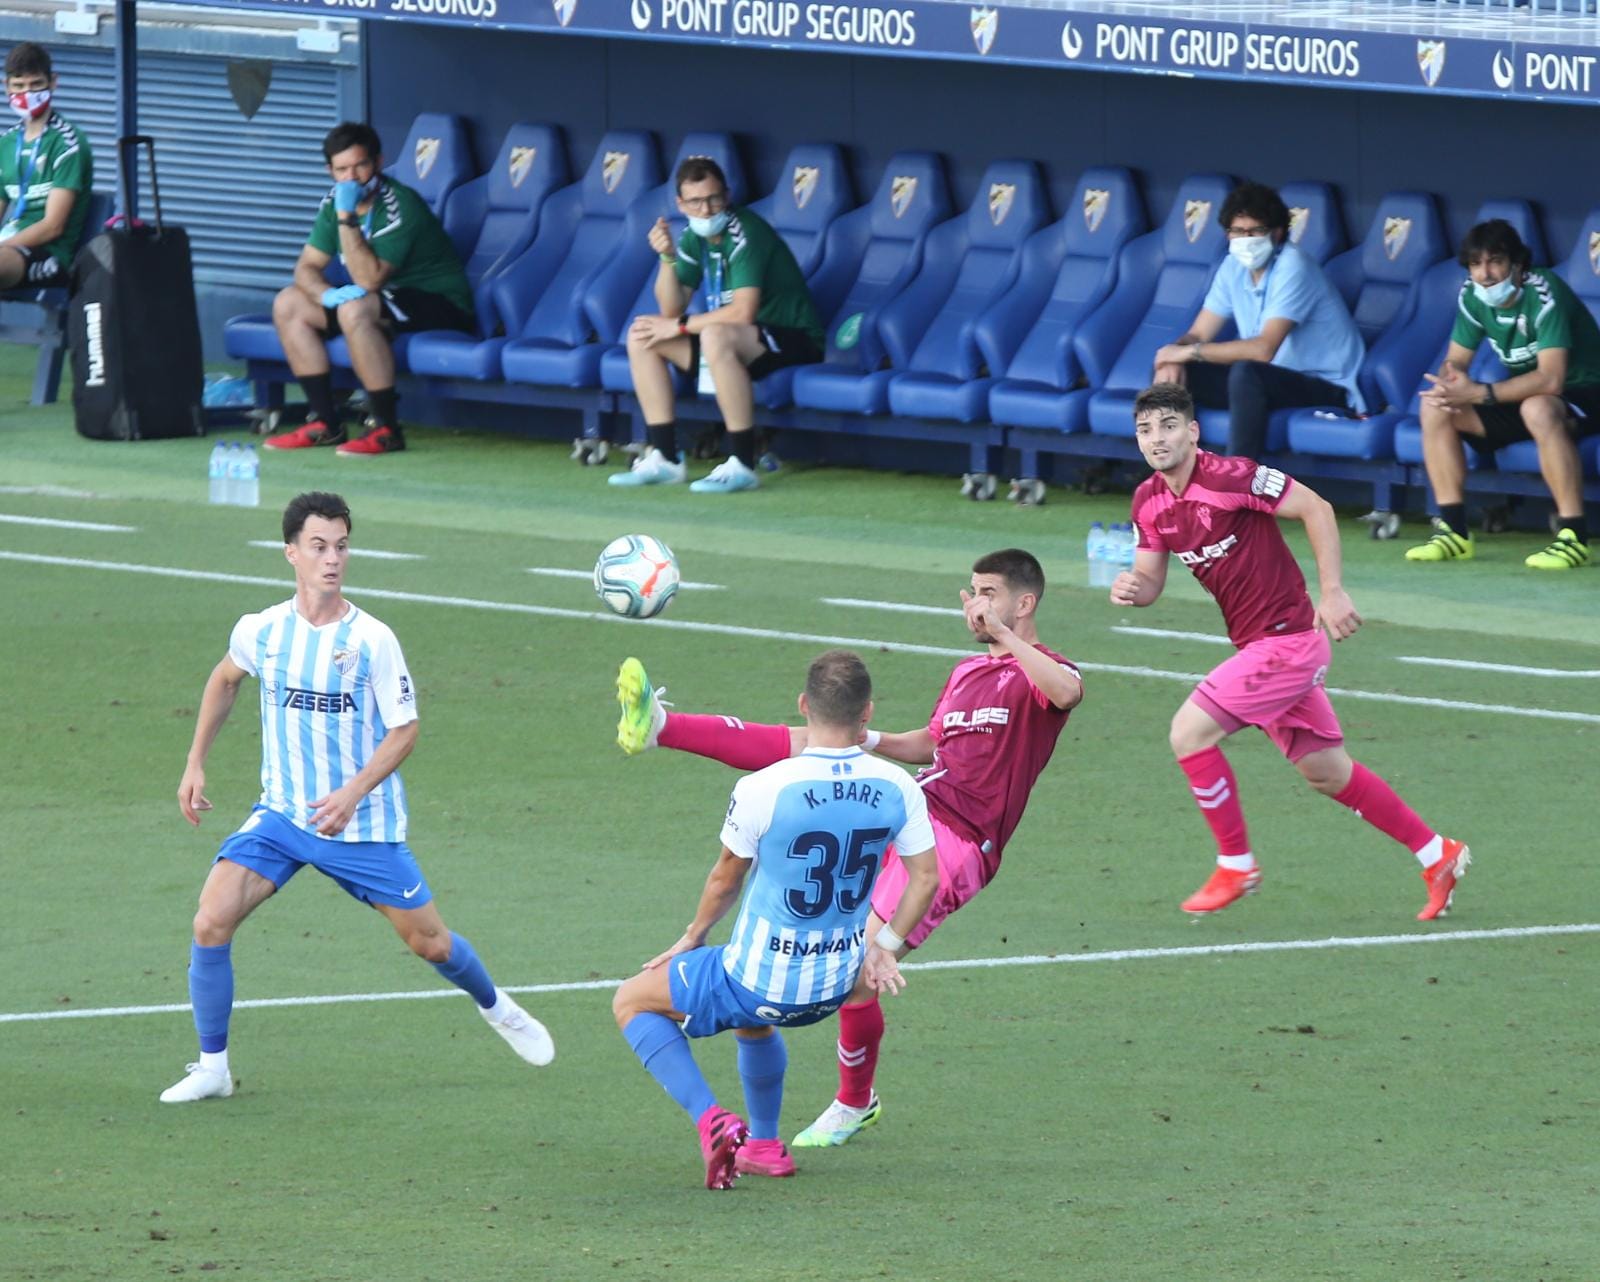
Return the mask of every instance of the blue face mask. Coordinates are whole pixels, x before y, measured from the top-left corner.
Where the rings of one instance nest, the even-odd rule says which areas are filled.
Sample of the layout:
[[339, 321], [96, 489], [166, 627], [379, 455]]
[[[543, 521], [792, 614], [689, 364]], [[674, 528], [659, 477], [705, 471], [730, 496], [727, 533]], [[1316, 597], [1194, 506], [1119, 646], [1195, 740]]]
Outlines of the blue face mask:
[[703, 238], [721, 234], [728, 225], [730, 214], [726, 209], [716, 214], [706, 217], [689, 217], [688, 221], [690, 229], [698, 236]]
[[1487, 287], [1474, 281], [1473, 286], [1474, 293], [1479, 301], [1492, 308], [1500, 308], [1516, 293], [1518, 287], [1509, 275], [1505, 279]]

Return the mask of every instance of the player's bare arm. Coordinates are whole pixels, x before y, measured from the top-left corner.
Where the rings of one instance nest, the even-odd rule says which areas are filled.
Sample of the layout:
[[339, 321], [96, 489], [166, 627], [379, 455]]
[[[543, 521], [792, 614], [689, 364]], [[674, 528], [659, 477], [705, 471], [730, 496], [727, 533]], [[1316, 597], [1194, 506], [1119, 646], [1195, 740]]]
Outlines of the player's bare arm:
[[1082, 697], [1081, 681], [1061, 665], [1020, 636], [1005, 623], [989, 598], [981, 594], [975, 596], [963, 590], [962, 597], [968, 618], [969, 626], [988, 635], [992, 644], [1001, 646], [1014, 657], [1032, 684], [1059, 710], [1069, 710], [1078, 704]]
[[212, 805], [204, 795], [205, 779], [204, 764], [217, 735], [231, 712], [241, 683], [248, 674], [235, 663], [225, 654], [208, 677], [203, 693], [194, 735], [177, 795], [181, 813], [192, 826], [199, 826], [200, 812], [212, 809]]
[[338, 789], [312, 801], [310, 821], [315, 830], [324, 836], [335, 836], [344, 830], [364, 797], [398, 768], [414, 749], [419, 731], [419, 723], [414, 720], [387, 732], [366, 766], [347, 783]]
[[329, 287], [324, 271], [333, 260], [331, 256], [307, 243], [302, 249], [294, 270], [293, 279], [296, 286], [319, 306], [322, 295]]
[[351, 227], [342, 223], [339, 227], [339, 239], [340, 253], [353, 283], [373, 294], [380, 291], [393, 273], [395, 265], [382, 259], [374, 252], [360, 227]]
[[930, 765], [935, 759], [935, 745], [931, 732], [924, 726], [910, 731], [882, 733], [872, 752], [907, 765]]
[[[64, 236], [78, 193], [69, 189], [54, 187], [46, 198], [44, 213], [36, 223], [15, 232], [5, 243], [18, 249], [46, 246]], [[4, 208], [0, 205], [0, 217]]]
[[1120, 572], [1110, 587], [1111, 604], [1127, 607], [1145, 607], [1157, 600], [1164, 589], [1167, 574], [1168, 554], [1164, 551], [1138, 549], [1135, 554], [1133, 570]]
[[[940, 886], [936, 851], [932, 847], [912, 855], [900, 856], [908, 874], [908, 883], [894, 914], [885, 929], [902, 942], [927, 912]], [[863, 998], [862, 988], [878, 993], [896, 994], [904, 988], [905, 981], [897, 962], [908, 950], [903, 942], [893, 949], [884, 948], [875, 935], [868, 938], [868, 945], [856, 991]]]
[[661, 966], [677, 955], [703, 946], [710, 931], [727, 913], [737, 901], [753, 861], [736, 856], [725, 845], [709, 874], [694, 918], [678, 941], [668, 949], [645, 963], [643, 969], [652, 970]]
[[1316, 612], [1318, 621], [1337, 642], [1351, 636], [1361, 627], [1362, 620], [1342, 585], [1342, 555], [1336, 517], [1331, 505], [1303, 483], [1296, 481], [1275, 510], [1280, 518], [1295, 519], [1304, 523], [1318, 568], [1320, 597]]

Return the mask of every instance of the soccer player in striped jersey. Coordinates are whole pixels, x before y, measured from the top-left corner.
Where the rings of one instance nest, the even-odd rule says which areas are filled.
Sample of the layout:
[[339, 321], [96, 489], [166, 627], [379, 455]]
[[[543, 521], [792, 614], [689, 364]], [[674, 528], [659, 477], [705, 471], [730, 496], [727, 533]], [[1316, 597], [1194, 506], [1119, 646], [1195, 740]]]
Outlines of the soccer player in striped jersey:
[[[819, 1022], [862, 993], [897, 992], [904, 985], [896, 961], [906, 938], [926, 914], [940, 885], [932, 830], [923, 793], [906, 773], [869, 755], [859, 746], [872, 711], [870, 677], [860, 657], [848, 651], [829, 651], [812, 662], [798, 705], [808, 730], [804, 750], [742, 779], [735, 786], [721, 833], [722, 846], [693, 919], [680, 939], [619, 988], [612, 1005], [620, 1030], [645, 1067], [698, 1125], [707, 1189], [729, 1189], [736, 1173], [791, 1176], [795, 1164], [778, 1135], [787, 1054], [780, 1029]], [[687, 1037], [705, 1037], [733, 1029], [750, 1124], [719, 1106], [689, 1048]], [[871, 905], [874, 881], [891, 845], [902, 870], [903, 892], [890, 922], [875, 923]], [[708, 948], [706, 936], [731, 907], [754, 868], [729, 943]]]
[[[1116, 576], [1109, 593], [1113, 605], [1138, 608], [1152, 604], [1164, 590], [1169, 556], [1175, 554], [1219, 605], [1237, 653], [1209, 673], [1172, 718], [1169, 741], [1218, 846], [1217, 865], [1206, 883], [1180, 905], [1191, 914], [1215, 913], [1256, 890], [1262, 878], [1249, 840], [1234, 774], [1220, 744], [1246, 725], [1261, 729], [1310, 784], [1404, 846], [1418, 859], [1428, 896], [1418, 920], [1444, 916], [1471, 855], [1465, 843], [1443, 836], [1423, 821], [1381, 777], [1350, 757], [1324, 684], [1331, 655], [1329, 639], [1344, 640], [1363, 623], [1342, 585], [1339, 534], [1332, 508], [1317, 493], [1282, 472], [1242, 457], [1221, 457], [1197, 448], [1200, 430], [1190, 393], [1180, 385], [1162, 382], [1140, 393], [1134, 404], [1137, 443], [1154, 473], [1136, 489], [1131, 506], [1139, 538], [1133, 568]], [[1284, 518], [1303, 521], [1316, 560], [1321, 589], [1316, 606], [1277, 522]]]
[[[935, 836], [939, 892], [897, 950], [899, 956], [923, 944], [944, 919], [975, 897], [997, 874], [1004, 849], [1020, 821], [1035, 782], [1049, 760], [1069, 714], [1084, 696], [1077, 667], [1038, 641], [1035, 615], [1046, 586], [1042, 567], [1032, 554], [1014, 547], [987, 554], [974, 563], [969, 589], [961, 592], [967, 629], [986, 650], [959, 663], [950, 675], [926, 724], [902, 733], [867, 732], [864, 747], [896, 761], [924, 767], [916, 778], [928, 805]], [[748, 723], [734, 717], [668, 712], [637, 659], [628, 659], [618, 675], [618, 696], [623, 708], [617, 743], [630, 755], [658, 745], [703, 755], [743, 769], [757, 769], [805, 750], [808, 728]], [[845, 1143], [882, 1116], [874, 1081], [885, 1024], [877, 993], [862, 987], [841, 1008], [838, 1044], [839, 1090], [830, 1106], [794, 1139], [795, 1147], [831, 1147]], [[869, 934], [896, 916], [906, 882], [905, 870], [891, 851], [873, 890]]]
[[193, 926], [189, 986], [201, 1057], [160, 1099], [182, 1103], [233, 1094], [227, 1047], [234, 986], [230, 941], [245, 918], [308, 863], [385, 916], [411, 949], [475, 999], [484, 1019], [530, 1064], [549, 1064], [555, 1051], [547, 1031], [493, 982], [468, 941], [445, 927], [424, 875], [407, 844], [407, 796], [397, 769], [415, 747], [418, 729], [415, 689], [397, 640], [389, 628], [343, 597], [342, 585], [350, 549], [351, 516], [346, 503], [336, 494], [311, 492], [292, 499], [282, 518], [285, 555], [296, 572], [292, 599], [240, 619], [205, 688], [178, 800], [182, 815], [195, 827], [211, 804], [205, 797], [205, 759], [247, 676], [259, 679], [263, 747], [261, 798], [241, 827], [223, 841], [204, 884]]

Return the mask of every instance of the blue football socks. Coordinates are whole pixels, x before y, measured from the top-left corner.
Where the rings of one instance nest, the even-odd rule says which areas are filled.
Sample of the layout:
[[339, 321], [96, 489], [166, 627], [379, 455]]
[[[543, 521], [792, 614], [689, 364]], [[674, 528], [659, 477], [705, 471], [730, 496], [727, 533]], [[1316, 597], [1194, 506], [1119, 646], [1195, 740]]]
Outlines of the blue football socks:
[[786, 1047], [782, 1035], [775, 1030], [770, 1036], [759, 1039], [738, 1038], [738, 1066], [744, 1090], [751, 1139], [777, 1139], [787, 1061]]
[[715, 1097], [693, 1057], [687, 1039], [676, 1022], [663, 1015], [652, 1013], [640, 1013], [632, 1018], [622, 1031], [625, 1038], [644, 1066], [694, 1122], [716, 1103]]
[[469, 941], [452, 931], [452, 947], [449, 955], [445, 961], [434, 965], [439, 974], [472, 996], [481, 1008], [488, 1009], [494, 1006], [496, 999], [495, 987], [487, 971]]
[[231, 961], [231, 942], [216, 946], [204, 946], [192, 941], [188, 980], [194, 1021], [199, 1038], [200, 1051], [212, 1053], [221, 1052], [227, 1048], [229, 1021], [234, 995], [234, 976]]

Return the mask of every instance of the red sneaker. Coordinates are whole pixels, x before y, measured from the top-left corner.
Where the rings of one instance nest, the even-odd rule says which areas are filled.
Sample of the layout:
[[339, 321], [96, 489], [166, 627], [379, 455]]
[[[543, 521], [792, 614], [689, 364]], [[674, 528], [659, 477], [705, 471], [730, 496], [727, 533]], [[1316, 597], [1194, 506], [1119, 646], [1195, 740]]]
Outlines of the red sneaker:
[[1417, 914], [1417, 920], [1427, 921], [1446, 916], [1451, 906], [1454, 888], [1471, 862], [1470, 849], [1461, 841], [1446, 838], [1443, 842], [1443, 857], [1431, 867], [1421, 871], [1421, 875], [1428, 888], [1428, 901], [1423, 910]]
[[369, 456], [399, 452], [405, 448], [404, 438], [399, 429], [389, 425], [382, 425], [373, 428], [357, 438], [339, 446], [336, 453], [341, 456]]
[[1203, 886], [1182, 903], [1181, 909], [1194, 915], [1220, 911], [1244, 896], [1255, 893], [1262, 881], [1259, 867], [1240, 872], [1218, 866]]
[[748, 1137], [748, 1130], [743, 1120], [736, 1115], [714, 1105], [704, 1113], [697, 1123], [706, 1172], [705, 1187], [712, 1190], [731, 1190], [736, 1173], [737, 1153]]
[[737, 1174], [754, 1174], [780, 1178], [792, 1176], [796, 1173], [796, 1165], [787, 1148], [779, 1138], [766, 1139], [749, 1139], [736, 1151], [734, 1167]]
[[312, 419], [291, 431], [266, 438], [263, 442], [263, 448], [273, 450], [293, 450], [321, 446], [342, 445], [346, 438], [343, 426], [332, 426], [321, 420]]

